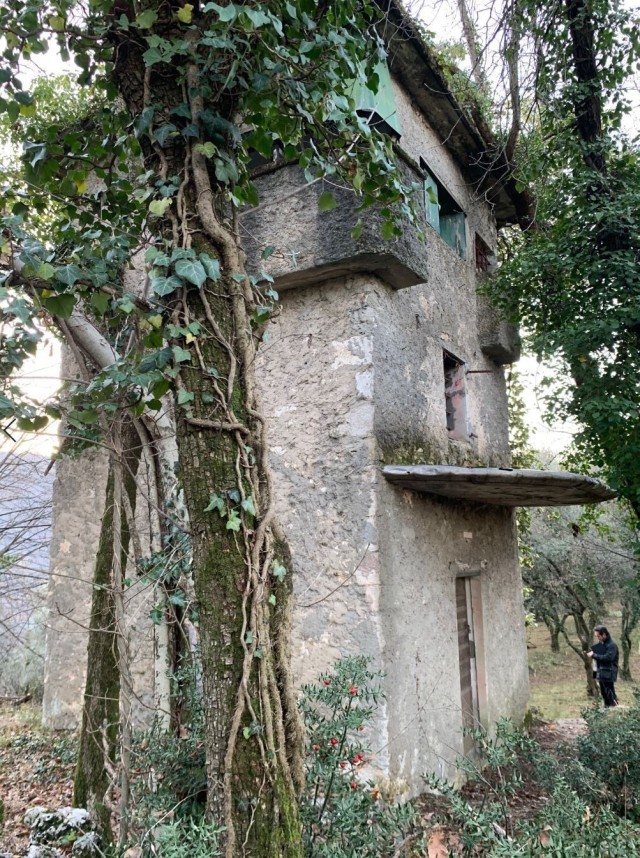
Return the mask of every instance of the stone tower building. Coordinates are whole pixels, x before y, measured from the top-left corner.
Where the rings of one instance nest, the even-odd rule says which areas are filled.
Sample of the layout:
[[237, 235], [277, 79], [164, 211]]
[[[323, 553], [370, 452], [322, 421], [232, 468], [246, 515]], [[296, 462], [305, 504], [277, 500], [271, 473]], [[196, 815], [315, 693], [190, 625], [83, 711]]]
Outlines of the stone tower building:
[[[584, 479], [511, 471], [503, 365], [518, 359], [517, 336], [478, 293], [479, 281], [492, 274], [497, 227], [516, 219], [511, 186], [499, 180], [499, 155], [492, 164], [482, 137], [453, 96], [433, 55], [399, 13], [392, 11], [386, 34], [389, 58], [377, 99], [363, 99], [362, 112], [394, 139], [399, 168], [418, 188], [422, 222], [392, 240], [381, 239], [376, 210], [365, 210], [363, 232], [356, 241], [350, 232], [359, 218], [351, 191], [337, 191], [338, 208], [322, 214], [317, 203], [324, 182], [308, 184], [298, 169], [277, 159], [254, 164], [261, 205], [242, 216], [243, 243], [255, 268], [267, 268], [281, 297], [281, 309], [260, 352], [259, 378], [268, 412], [268, 431], [277, 505], [293, 553], [295, 589], [294, 664], [301, 681], [311, 680], [341, 655], [365, 653], [385, 675], [386, 700], [378, 714], [373, 742], [377, 770], [419, 789], [424, 771], [453, 777], [456, 757], [469, 748], [462, 727], [524, 715], [528, 692], [527, 658], [513, 506], [597, 500], [599, 486]], [[83, 624], [71, 622], [87, 614], [93, 559], [89, 521], [99, 521], [106, 467], [98, 451], [79, 462], [60, 462], [57, 473], [44, 719], [52, 727], [71, 727], [79, 721], [85, 666]], [[153, 678], [163, 671], [155, 659], [148, 593], [132, 598], [132, 632], [139, 650], [140, 720], [153, 702]], [[260, 258], [266, 245], [275, 248], [265, 264]]]

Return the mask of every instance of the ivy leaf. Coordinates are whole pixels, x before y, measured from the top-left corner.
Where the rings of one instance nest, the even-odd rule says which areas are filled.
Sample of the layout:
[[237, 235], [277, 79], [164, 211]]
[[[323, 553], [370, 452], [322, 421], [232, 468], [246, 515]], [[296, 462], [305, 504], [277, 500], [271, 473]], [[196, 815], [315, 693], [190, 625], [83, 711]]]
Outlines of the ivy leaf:
[[238, 532], [241, 526], [241, 520], [236, 510], [231, 510], [229, 514], [229, 518], [226, 525], [226, 529]]
[[186, 390], [183, 388], [178, 389], [177, 400], [179, 406], [186, 407], [194, 400], [194, 393]]
[[188, 3], [183, 6], [177, 11], [177, 17], [180, 22], [187, 24], [191, 23], [192, 19], [192, 15], [194, 6]]
[[210, 501], [208, 505], [203, 511], [206, 512], [217, 510], [221, 515], [226, 515], [224, 499], [220, 495], [216, 494], [211, 494]]
[[76, 299], [74, 295], [66, 293], [65, 294], [57, 295], [46, 298], [43, 301], [45, 308], [53, 315], [63, 319], [67, 319], [71, 316], [76, 304]]
[[149, 613], [149, 617], [154, 625], [159, 625], [163, 622], [164, 616], [164, 606], [160, 603], [151, 609]]
[[153, 25], [157, 19], [157, 12], [152, 9], [147, 9], [135, 18], [135, 25], [140, 29], [148, 29], [153, 26]]
[[[184, 349], [179, 346], [173, 346], [172, 350], [174, 361], [175, 363], [179, 363], [186, 362], [191, 360], [191, 353]], [[178, 399], [179, 404], [183, 404], [180, 401], [180, 393], [184, 392], [180, 390], [179, 392]], [[191, 394], [191, 399], [193, 399], [193, 394]]]
[[44, 280], [52, 280], [56, 272], [54, 267], [48, 263], [43, 263], [36, 269], [36, 276]]
[[279, 563], [276, 559], [273, 563], [272, 573], [281, 583], [285, 577], [287, 572], [286, 567]]
[[153, 200], [149, 205], [149, 214], [159, 217], [163, 216], [171, 204], [171, 198], [165, 198], [158, 200]]
[[234, 162], [229, 159], [223, 160], [220, 157], [215, 160], [215, 175], [218, 180], [223, 183], [234, 183], [238, 181], [239, 176], [237, 168]]
[[[170, 135], [174, 134], [179, 129], [172, 123], [168, 123], [161, 126], [154, 131], [154, 139], [163, 147]], [[149, 207], [151, 212], [151, 206], [155, 203], [160, 201], [154, 201]], [[165, 206], [165, 211], [168, 206]]]
[[168, 598], [170, 603], [178, 607], [184, 607], [186, 603], [185, 594], [183, 590], [177, 590], [170, 594]]
[[217, 147], [210, 141], [203, 143], [199, 143], [194, 146], [194, 149], [205, 157], [208, 158], [212, 158], [217, 151]]
[[204, 266], [199, 260], [181, 259], [176, 262], [175, 267], [176, 274], [199, 288], [205, 283], [207, 276]]
[[201, 253], [199, 258], [206, 272], [207, 277], [211, 280], [216, 281], [220, 279], [221, 271], [219, 261], [210, 257], [207, 253]]
[[83, 273], [79, 267], [74, 264], [70, 264], [61, 267], [56, 270], [55, 276], [57, 280], [67, 286], [71, 286], [83, 277]]
[[270, 23], [271, 20], [267, 14], [258, 9], [253, 9], [246, 7], [242, 10], [249, 20], [253, 23], [254, 27], [258, 28], [266, 24]]
[[337, 202], [334, 193], [330, 191], [325, 191], [320, 195], [318, 203], [321, 212], [325, 212], [333, 210], [337, 207]]
[[253, 497], [249, 495], [241, 504], [242, 509], [250, 515], [254, 517], [258, 514], [257, 513], [254, 502]]
[[49, 417], [42, 415], [29, 418], [24, 417], [17, 420], [17, 426], [21, 431], [30, 432], [36, 432], [45, 427], [48, 423]]
[[382, 237], [386, 240], [390, 240], [394, 238], [396, 234], [395, 230], [395, 226], [393, 221], [387, 220], [383, 222], [380, 230]]
[[95, 292], [91, 295], [90, 302], [91, 304], [100, 316], [104, 315], [109, 305], [110, 297], [106, 292]]
[[213, 11], [217, 12], [220, 21], [226, 23], [235, 20], [240, 10], [233, 4], [229, 4], [225, 6], [221, 6], [214, 2], [208, 2], [203, 8], [203, 12]]
[[170, 294], [182, 286], [182, 281], [178, 278], [174, 276], [164, 277], [151, 277], [151, 284], [154, 293], [160, 297]]

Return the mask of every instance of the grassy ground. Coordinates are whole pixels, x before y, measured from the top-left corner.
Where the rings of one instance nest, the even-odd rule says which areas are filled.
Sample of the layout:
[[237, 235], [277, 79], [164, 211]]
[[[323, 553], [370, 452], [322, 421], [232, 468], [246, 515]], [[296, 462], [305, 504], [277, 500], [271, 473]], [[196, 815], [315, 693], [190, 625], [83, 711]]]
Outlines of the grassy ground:
[[[550, 635], [542, 622], [528, 629], [528, 647], [530, 678], [530, 706], [536, 708], [544, 719], [573, 718], [580, 717], [581, 711], [593, 704], [593, 700], [587, 697], [584, 669], [578, 656], [562, 639], [560, 653], [553, 653], [550, 648]], [[631, 671], [634, 682], [618, 681], [616, 685], [617, 696], [621, 704], [628, 705], [633, 701], [633, 689], [640, 684], [640, 628], [635, 632], [631, 658]], [[615, 613], [601, 620], [609, 629], [614, 640], [619, 639], [620, 619]], [[578, 638], [573, 634], [572, 639], [578, 644]]]

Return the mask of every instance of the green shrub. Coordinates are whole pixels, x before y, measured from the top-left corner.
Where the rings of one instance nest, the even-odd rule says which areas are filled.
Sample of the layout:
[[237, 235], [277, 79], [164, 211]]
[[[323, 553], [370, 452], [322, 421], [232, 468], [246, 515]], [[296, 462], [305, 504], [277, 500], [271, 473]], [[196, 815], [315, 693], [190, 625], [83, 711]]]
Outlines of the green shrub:
[[[218, 827], [205, 822], [206, 789], [207, 785], [203, 716], [197, 671], [189, 664], [171, 676], [172, 691], [181, 719], [180, 731], [167, 732], [161, 723], [155, 723], [146, 733], [135, 735], [132, 751], [131, 788], [134, 808], [131, 820], [132, 839], [142, 847], [142, 855], [149, 858], [187, 858], [216, 855]], [[200, 837], [213, 851], [193, 851], [190, 844]]]
[[[351, 658], [339, 662], [332, 673], [321, 675], [318, 684], [304, 687], [300, 706], [307, 729], [306, 787], [300, 799], [306, 858], [380, 858], [397, 854], [409, 858], [408, 848], [419, 843], [415, 812], [410, 804], [402, 806], [386, 803], [373, 783], [364, 781], [361, 773], [371, 753], [365, 742], [366, 726], [372, 717], [382, 696], [377, 675], [372, 674], [365, 658]], [[133, 788], [135, 811], [133, 825], [143, 856], [169, 858], [211, 858], [219, 854], [217, 845], [220, 828], [205, 823], [206, 776], [203, 723], [196, 680], [186, 672], [176, 685], [185, 697], [184, 708], [189, 714], [189, 723], [182, 739], [155, 729], [137, 739], [134, 750]], [[403, 842], [407, 848], [398, 854], [398, 848]]]
[[196, 819], [192, 817], [176, 820], [157, 826], [153, 833], [153, 839], [155, 847], [154, 854], [167, 858], [213, 858], [222, 854], [218, 847], [218, 838], [221, 828], [205, 822], [203, 818]]
[[583, 713], [589, 729], [588, 735], [578, 740], [578, 756], [581, 763], [591, 774], [595, 788], [601, 792], [601, 801], [608, 803], [618, 812], [640, 822], [640, 689], [636, 689], [634, 704], [629, 709], [615, 708], [601, 710], [593, 709]]
[[337, 663], [333, 672], [321, 676], [318, 684], [304, 686], [301, 707], [307, 731], [306, 754], [306, 786], [301, 805], [306, 858], [365, 858], [398, 854], [399, 843], [418, 845], [417, 819], [412, 805], [386, 804], [374, 783], [363, 780], [361, 773], [371, 753], [365, 742], [366, 726], [372, 717], [382, 696], [378, 675], [371, 672], [366, 658], [348, 658]]
[[[476, 770], [475, 799], [471, 804], [457, 788], [432, 776], [426, 776], [428, 785], [446, 799], [447, 826], [457, 832], [462, 850], [452, 854], [490, 858], [616, 858], [629, 858], [640, 854], [640, 827], [631, 820], [616, 814], [609, 804], [597, 802], [603, 795], [592, 787], [593, 773], [576, 758], [575, 749], [558, 760], [546, 752], [533, 740], [507, 722], [501, 722], [492, 738], [484, 730], [473, 734], [482, 752], [486, 765]], [[524, 786], [526, 797], [544, 792], [546, 798], [539, 813], [532, 819], [525, 819], [511, 813], [509, 799]], [[467, 774], [471, 774], [471, 764], [467, 761], [460, 764]], [[477, 801], [478, 792], [484, 793], [481, 801]]]

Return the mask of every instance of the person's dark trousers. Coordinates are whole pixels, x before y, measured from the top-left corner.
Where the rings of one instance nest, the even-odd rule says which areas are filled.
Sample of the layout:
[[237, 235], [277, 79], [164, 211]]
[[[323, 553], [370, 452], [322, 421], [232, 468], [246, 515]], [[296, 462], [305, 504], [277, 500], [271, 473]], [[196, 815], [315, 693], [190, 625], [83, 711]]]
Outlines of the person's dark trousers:
[[606, 681], [600, 680], [599, 684], [605, 707], [610, 707], [618, 705], [613, 681]]

